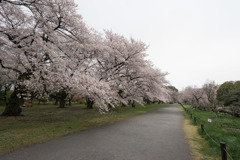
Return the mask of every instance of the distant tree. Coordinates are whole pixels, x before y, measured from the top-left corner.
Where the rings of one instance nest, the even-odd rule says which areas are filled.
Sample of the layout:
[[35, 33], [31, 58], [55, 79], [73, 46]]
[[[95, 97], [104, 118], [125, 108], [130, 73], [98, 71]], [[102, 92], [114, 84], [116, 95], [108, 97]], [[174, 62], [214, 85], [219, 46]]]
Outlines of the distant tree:
[[214, 81], [207, 81], [203, 86], [202, 88], [206, 99], [206, 103], [207, 101], [206, 105], [208, 105], [208, 107], [214, 111], [216, 111], [217, 103], [217, 97], [216, 99], [217, 93], [218, 85], [216, 85]]
[[240, 117], [240, 81], [232, 82], [232, 81], [230, 82], [226, 82], [221, 85], [217, 91], [217, 98], [220, 102], [224, 104], [224, 106], [230, 106], [232, 110], [232, 112], [227, 111], [223, 109], [219, 109], [220, 112], [222, 112], [230, 114], [237, 117]]
[[49, 98], [46, 94], [45, 96], [43, 96], [40, 98], [38, 98], [38, 104], [41, 104], [41, 101], [44, 105], [45, 104], [48, 102]]
[[233, 85], [233, 86], [232, 88], [227, 96], [228, 98], [225, 99], [225, 103], [228, 104], [238, 106], [240, 106], [240, 81], [236, 81]]
[[170, 101], [174, 102], [178, 102], [178, 94], [179, 96], [178, 89], [176, 87], [172, 86], [168, 86], [169, 92], [169, 93], [171, 100]]
[[202, 88], [193, 87], [189, 86], [184, 89], [184, 90], [180, 92], [180, 102], [186, 103], [191, 105], [193, 108], [204, 109], [205, 109], [204, 101], [204, 97], [203, 90]]
[[174, 91], [178, 92], [178, 89], [176, 87], [172, 86], [167, 86], [168, 88]]
[[52, 101], [54, 100], [54, 105], [58, 105], [59, 99], [59, 95], [56, 93], [52, 94], [49, 95], [49, 100]]
[[230, 91], [234, 88], [233, 82], [227, 81], [229, 82], [225, 82], [221, 85], [220, 86], [217, 91], [217, 100], [224, 104], [225, 105], [229, 105], [228, 100]]
[[240, 81], [235, 81], [237, 82], [226, 82], [222, 84], [219, 88], [217, 92], [217, 96], [218, 100], [222, 102], [225, 106], [230, 106], [232, 110], [232, 112], [225, 111], [223, 110], [219, 110], [222, 112], [228, 113], [233, 115], [234, 116], [240, 117]]
[[72, 104], [73, 99], [75, 95], [73, 94], [69, 94], [67, 98], [68, 100], [68, 105], [71, 106]]

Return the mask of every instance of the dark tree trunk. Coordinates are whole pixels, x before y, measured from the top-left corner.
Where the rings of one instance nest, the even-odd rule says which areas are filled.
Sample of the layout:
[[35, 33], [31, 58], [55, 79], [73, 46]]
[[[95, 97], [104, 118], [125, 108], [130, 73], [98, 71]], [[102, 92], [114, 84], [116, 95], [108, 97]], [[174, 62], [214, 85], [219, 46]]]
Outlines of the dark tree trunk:
[[147, 100], [147, 104], [150, 104], [150, 100], [148, 98]]
[[233, 116], [234, 117], [240, 117], [240, 114], [236, 113], [233, 111], [232, 112], [223, 110], [224, 109], [218, 109], [218, 112], [226, 113]]
[[93, 101], [88, 98], [86, 98], [87, 105], [87, 109], [93, 109], [93, 107], [94, 101]]
[[143, 99], [146, 104], [150, 104], [151, 102], [148, 98], [144, 97], [144, 99]]
[[57, 108], [65, 108], [65, 99], [60, 99], [59, 107]]
[[20, 116], [20, 115], [22, 111], [23, 110], [19, 107], [23, 104], [23, 99], [18, 97], [17, 94], [19, 93], [16, 91], [14, 91], [11, 96], [7, 104], [6, 105], [4, 112], [1, 114], [4, 116]]
[[65, 108], [65, 101], [67, 100], [65, 100], [67, 96], [67, 93], [64, 91], [63, 90], [60, 94], [60, 101], [59, 108]]
[[72, 104], [72, 100], [74, 97], [74, 95], [70, 95], [72, 96], [69, 96], [68, 103], [70, 107]]
[[127, 106], [123, 103], [121, 103], [121, 107], [125, 107]]
[[132, 101], [131, 104], [132, 108], [135, 108], [135, 101]]
[[240, 108], [239, 106], [232, 106], [232, 116], [235, 117], [240, 117], [240, 113], [238, 113], [238, 108]]
[[111, 104], [108, 104], [108, 107], [109, 109], [114, 108]]

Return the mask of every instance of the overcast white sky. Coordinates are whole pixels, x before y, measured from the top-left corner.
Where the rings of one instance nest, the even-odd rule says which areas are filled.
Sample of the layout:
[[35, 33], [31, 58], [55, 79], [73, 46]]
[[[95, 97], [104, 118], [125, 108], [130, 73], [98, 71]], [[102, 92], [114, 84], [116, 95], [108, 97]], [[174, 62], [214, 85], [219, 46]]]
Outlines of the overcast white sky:
[[240, 80], [240, 0], [74, 0], [78, 5], [78, 10], [87, 25], [99, 31], [103, 31], [103, 29], [109, 29], [128, 38], [132, 37], [142, 41], [149, 45], [147, 52], [149, 56], [148, 59], [152, 61], [154, 65], [164, 71], [169, 72], [167, 79], [176, 87], [180, 90], [189, 85], [196, 85], [200, 87], [208, 80], [213, 80], [219, 84], [231, 80]]

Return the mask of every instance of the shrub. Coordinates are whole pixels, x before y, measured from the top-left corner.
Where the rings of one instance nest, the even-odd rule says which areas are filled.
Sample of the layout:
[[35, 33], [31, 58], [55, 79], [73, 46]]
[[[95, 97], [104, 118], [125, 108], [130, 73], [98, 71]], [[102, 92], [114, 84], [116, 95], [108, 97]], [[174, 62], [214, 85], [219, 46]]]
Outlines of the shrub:
[[78, 103], [81, 104], [86, 104], [86, 99], [82, 98], [78, 100]]

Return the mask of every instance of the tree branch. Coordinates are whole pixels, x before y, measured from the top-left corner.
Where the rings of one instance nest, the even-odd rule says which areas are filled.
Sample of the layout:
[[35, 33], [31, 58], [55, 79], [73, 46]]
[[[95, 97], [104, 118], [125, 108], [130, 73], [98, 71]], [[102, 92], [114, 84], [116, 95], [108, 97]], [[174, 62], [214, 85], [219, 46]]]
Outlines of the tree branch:
[[3, 65], [2, 60], [0, 58], [0, 63], [2, 68], [12, 70], [21, 74], [22, 74], [22, 72], [16, 69], [11, 67], [7, 67]]

